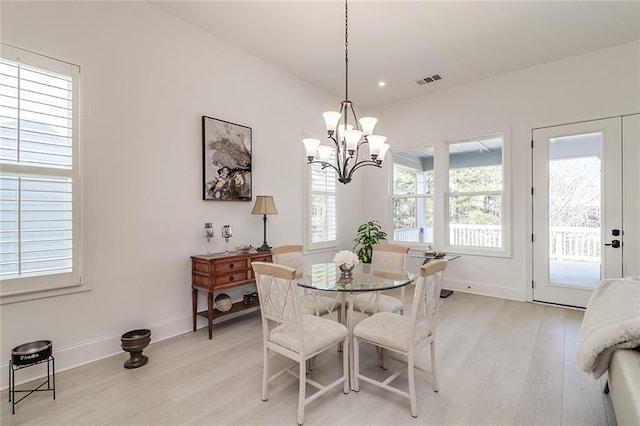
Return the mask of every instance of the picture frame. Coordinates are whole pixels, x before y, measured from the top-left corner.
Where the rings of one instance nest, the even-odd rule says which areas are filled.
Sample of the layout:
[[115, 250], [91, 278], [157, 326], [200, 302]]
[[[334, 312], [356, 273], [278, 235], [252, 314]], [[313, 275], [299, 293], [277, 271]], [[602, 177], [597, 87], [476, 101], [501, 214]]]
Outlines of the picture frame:
[[249, 127], [202, 115], [203, 153], [202, 165], [203, 169], [203, 200], [230, 201], [252, 201], [252, 129]]

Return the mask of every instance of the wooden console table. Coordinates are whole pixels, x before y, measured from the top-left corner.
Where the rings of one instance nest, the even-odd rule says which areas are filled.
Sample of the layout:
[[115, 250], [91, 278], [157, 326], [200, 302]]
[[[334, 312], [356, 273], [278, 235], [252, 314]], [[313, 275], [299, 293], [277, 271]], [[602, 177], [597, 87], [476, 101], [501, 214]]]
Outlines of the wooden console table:
[[[219, 253], [191, 256], [192, 270], [192, 298], [193, 320], [193, 331], [196, 332], [196, 319], [198, 314], [208, 319], [208, 327], [209, 339], [212, 339], [212, 327], [214, 319], [246, 310], [259, 308], [259, 301], [245, 305], [242, 301], [233, 304], [230, 310], [223, 312], [214, 309], [214, 293], [223, 290], [255, 282], [251, 261], [272, 262], [271, 252], [246, 252]], [[207, 311], [197, 312], [198, 296], [199, 290], [207, 294]]]

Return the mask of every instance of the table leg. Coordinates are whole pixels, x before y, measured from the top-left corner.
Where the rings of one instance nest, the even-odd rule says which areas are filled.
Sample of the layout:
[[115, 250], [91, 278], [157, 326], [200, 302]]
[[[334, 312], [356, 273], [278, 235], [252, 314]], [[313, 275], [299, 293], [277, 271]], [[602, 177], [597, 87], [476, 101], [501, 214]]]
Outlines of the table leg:
[[[339, 322], [345, 326], [346, 328], [347, 324], [347, 310], [345, 304], [347, 300], [347, 294], [343, 292], [337, 293], [340, 297], [340, 315], [338, 316]], [[342, 342], [341, 342], [339, 343], [338, 344], [338, 352], [342, 352]]]
[[354, 377], [354, 356], [353, 333], [353, 293], [349, 291], [349, 306], [347, 316], [347, 326], [349, 334], [349, 372], [350, 386], [352, 390], [356, 391], [354, 387], [355, 378]]
[[207, 306], [208, 328], [209, 340], [213, 339], [212, 338], [213, 314], [213, 294], [212, 292], [207, 294]]
[[195, 333], [196, 329], [196, 325], [197, 319], [196, 321], [197, 313], [198, 292], [196, 289], [192, 288], [192, 305], [193, 325], [193, 330]]

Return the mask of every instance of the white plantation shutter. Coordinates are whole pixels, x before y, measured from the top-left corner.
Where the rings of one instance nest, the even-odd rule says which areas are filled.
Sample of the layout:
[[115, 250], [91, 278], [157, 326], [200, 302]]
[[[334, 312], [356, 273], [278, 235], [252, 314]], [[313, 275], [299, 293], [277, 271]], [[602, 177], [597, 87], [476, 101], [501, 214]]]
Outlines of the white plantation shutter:
[[[310, 242], [312, 248], [318, 248], [329, 245], [335, 245], [336, 239], [337, 222], [336, 207], [336, 173], [334, 169], [329, 167], [323, 169], [321, 164], [315, 163], [310, 166], [310, 209], [309, 213], [310, 231]], [[333, 154], [329, 161], [335, 161], [335, 154]]]
[[56, 289], [79, 284], [79, 220], [77, 150], [77, 91], [79, 67], [4, 45], [0, 62], [0, 163], [2, 170], [0, 178], [0, 275], [2, 282], [2, 296]]

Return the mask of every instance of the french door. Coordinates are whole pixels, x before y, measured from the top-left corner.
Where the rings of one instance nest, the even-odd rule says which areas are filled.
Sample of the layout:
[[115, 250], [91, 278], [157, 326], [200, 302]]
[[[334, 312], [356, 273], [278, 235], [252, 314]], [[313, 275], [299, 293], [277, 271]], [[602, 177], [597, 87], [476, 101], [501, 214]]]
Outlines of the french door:
[[622, 117], [536, 129], [533, 133], [533, 300], [580, 307], [586, 307], [593, 289], [602, 278], [622, 277], [623, 242], [622, 215]]

